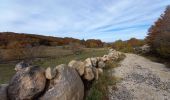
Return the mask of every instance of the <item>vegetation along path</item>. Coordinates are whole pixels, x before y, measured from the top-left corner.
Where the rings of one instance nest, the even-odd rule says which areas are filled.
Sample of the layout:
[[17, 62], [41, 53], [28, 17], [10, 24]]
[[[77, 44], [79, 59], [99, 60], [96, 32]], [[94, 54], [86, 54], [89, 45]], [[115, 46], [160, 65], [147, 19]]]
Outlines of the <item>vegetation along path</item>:
[[120, 63], [120, 67], [118, 67], [113, 70], [115, 72], [113, 72], [115, 76], [122, 78], [122, 80], [116, 85], [116, 89], [113, 90], [112, 88], [109, 89], [110, 93], [109, 97], [110, 99], [111, 100], [168, 100], [169, 97], [170, 99], [170, 69], [166, 68], [165, 65], [159, 63], [153, 62], [143, 57], [133, 54], [126, 54], [126, 58]]

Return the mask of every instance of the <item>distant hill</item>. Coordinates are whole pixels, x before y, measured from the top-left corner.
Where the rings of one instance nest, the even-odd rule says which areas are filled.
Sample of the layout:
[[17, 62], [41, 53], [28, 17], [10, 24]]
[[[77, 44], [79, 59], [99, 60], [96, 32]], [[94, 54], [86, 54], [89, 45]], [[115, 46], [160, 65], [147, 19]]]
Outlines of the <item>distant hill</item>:
[[33, 34], [20, 33], [10, 32], [0, 32], [0, 48], [21, 48], [37, 46], [43, 45], [48, 46], [58, 46], [69, 45], [71, 43], [76, 43], [81, 45], [85, 45], [87, 47], [101, 47], [103, 46], [103, 42], [100, 40], [91, 39], [84, 41], [86, 40], [81, 40], [73, 38], [67, 37], [63, 38], [59, 37], [46, 36]]

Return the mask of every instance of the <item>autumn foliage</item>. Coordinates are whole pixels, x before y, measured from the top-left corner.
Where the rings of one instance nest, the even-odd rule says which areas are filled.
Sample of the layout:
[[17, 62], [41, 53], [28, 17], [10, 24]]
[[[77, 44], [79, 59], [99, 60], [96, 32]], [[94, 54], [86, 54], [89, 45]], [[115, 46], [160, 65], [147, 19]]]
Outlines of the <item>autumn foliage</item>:
[[46, 36], [31, 34], [17, 33], [11, 32], [0, 32], [0, 48], [6, 49], [19, 48], [23, 48], [39, 46], [43, 45], [46, 46], [59, 46], [68, 45], [72, 43], [83, 45], [87, 47], [91, 47], [89, 48], [96, 47], [101, 47], [103, 46], [103, 42], [100, 40], [91, 39], [89, 40], [81, 40], [73, 38], [66, 37], [64, 38], [48, 36]]
[[162, 14], [158, 20], [153, 24], [155, 25], [152, 25], [148, 31], [148, 35], [146, 41], [147, 39], [148, 44], [152, 47], [152, 52], [159, 54], [164, 57], [170, 57], [170, 6], [167, 6], [166, 10], [165, 10], [164, 14]]
[[95, 48], [98, 47], [103, 47], [103, 44], [101, 40], [90, 39], [85, 42], [85, 46], [90, 48], [95, 47]]
[[139, 47], [145, 44], [144, 40], [136, 39], [137, 38], [132, 38], [130, 39], [125, 41], [119, 40], [118, 40], [113, 43], [112, 42], [112, 46], [111, 44], [112, 48], [116, 49], [117, 50], [124, 52], [134, 52], [134, 49], [135, 47]]

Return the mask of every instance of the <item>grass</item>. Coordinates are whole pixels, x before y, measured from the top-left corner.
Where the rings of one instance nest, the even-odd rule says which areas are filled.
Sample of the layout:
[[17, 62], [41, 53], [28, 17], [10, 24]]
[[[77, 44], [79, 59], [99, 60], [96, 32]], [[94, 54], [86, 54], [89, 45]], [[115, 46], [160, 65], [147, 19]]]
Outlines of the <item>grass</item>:
[[14, 68], [14, 64], [0, 64], [0, 84], [8, 83], [10, 79], [12, 76], [12, 74], [13, 76], [15, 72]]
[[[54, 48], [48, 48], [51, 50], [48, 50], [51, 56], [54, 51], [54, 55], [56, 55], [58, 56], [52, 56], [45, 58], [41, 58], [40, 60], [36, 60], [34, 61], [34, 65], [36, 65], [46, 68], [50, 66], [50, 67], [54, 67], [60, 64], [68, 64], [69, 62], [70, 61], [74, 59], [81, 60], [83, 60], [89, 57], [93, 57], [102, 56], [107, 53], [108, 50], [104, 49], [105, 48], [100, 48], [96, 49], [96, 48], [87, 49], [83, 50], [83, 52], [78, 55], [72, 54], [70, 54], [70, 52], [66, 54], [66, 50], [62, 50], [64, 51], [62, 53], [60, 49], [59, 55], [58, 53], [57, 55], [57, 53]], [[3, 64], [0, 64], [0, 84], [8, 83], [11, 77], [15, 74], [14, 67], [16, 63], [7, 63]]]
[[55, 57], [69, 55], [73, 54], [72, 51], [73, 50], [65, 49], [61, 48], [63, 47], [43, 46], [38, 46], [40, 47], [24, 48], [8, 49], [0, 49], [0, 60], [4, 61], [4, 62], [8, 61], [12, 61], [24, 59], [33, 58], [40, 58]]
[[112, 71], [109, 70], [113, 70], [112, 69], [119, 66], [119, 62], [123, 59], [124, 59], [125, 56], [123, 54], [121, 58], [116, 61], [112, 62], [112, 61], [107, 62], [106, 65], [106, 66], [103, 73], [99, 78], [99, 80], [95, 81], [94, 82], [91, 87], [89, 91], [88, 92], [86, 100], [107, 100], [109, 99], [108, 96], [109, 93], [108, 86], [112, 86], [112, 89], [116, 89], [116, 83], [120, 81], [122, 79], [111, 75]]
[[63, 64], [68, 64], [71, 60], [75, 59], [73, 60], [84, 60], [89, 57], [93, 57], [104, 56], [102, 55], [107, 54], [107, 50], [105, 49], [90, 49], [89, 51], [89, 49], [84, 51], [78, 55], [72, 54], [73, 55], [68, 55], [56, 57], [54, 58], [55, 57], [45, 59], [41, 61], [35, 61], [35, 64], [41, 66], [45, 68], [51, 66], [51, 67], [55, 67], [56, 65]]

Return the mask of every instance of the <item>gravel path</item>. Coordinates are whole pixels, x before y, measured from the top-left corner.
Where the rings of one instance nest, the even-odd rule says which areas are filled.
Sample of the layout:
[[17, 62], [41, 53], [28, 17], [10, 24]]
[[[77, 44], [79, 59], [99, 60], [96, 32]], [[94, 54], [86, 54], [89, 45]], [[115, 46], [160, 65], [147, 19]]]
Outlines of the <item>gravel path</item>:
[[166, 68], [165, 65], [159, 63], [153, 62], [143, 57], [133, 54], [126, 54], [126, 58], [120, 63], [121, 66], [114, 69], [113, 72], [115, 76], [122, 78], [122, 81], [118, 82], [116, 88], [117, 86], [116, 90], [112, 90], [112, 87], [110, 87], [110, 100], [170, 100], [170, 69]]

